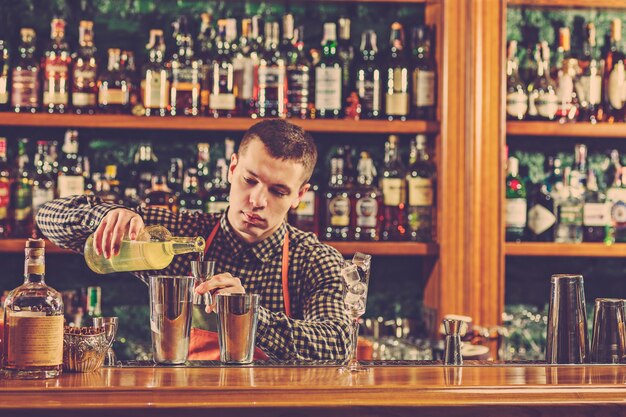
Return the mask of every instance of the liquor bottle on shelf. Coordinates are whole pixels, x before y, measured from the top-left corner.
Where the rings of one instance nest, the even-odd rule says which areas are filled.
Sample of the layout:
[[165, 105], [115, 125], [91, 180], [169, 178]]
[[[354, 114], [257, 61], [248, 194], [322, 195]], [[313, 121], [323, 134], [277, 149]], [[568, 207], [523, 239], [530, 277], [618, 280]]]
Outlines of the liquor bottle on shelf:
[[350, 190], [344, 174], [345, 162], [344, 158], [340, 153], [331, 159], [330, 164], [330, 176], [325, 195], [326, 209], [326, 218], [323, 236], [324, 240], [343, 241], [350, 239], [349, 233], [350, 221], [351, 216], [350, 209]]
[[57, 180], [58, 192], [58, 197], [62, 198], [74, 195], [82, 195], [85, 190], [85, 180], [83, 176], [83, 167], [78, 158], [78, 132], [75, 130], [67, 130], [65, 136], [62, 150], [65, 156], [59, 167], [59, 172]]
[[150, 188], [152, 181], [152, 177], [156, 169], [157, 159], [155, 155], [151, 144], [144, 143], [140, 145], [135, 154], [133, 159], [133, 163], [130, 170], [130, 180], [133, 182], [137, 189], [139, 196], [143, 198], [146, 194], [146, 190]]
[[519, 64], [519, 71], [520, 77], [523, 83], [528, 86], [533, 82], [536, 77], [538, 69], [538, 62], [535, 55], [535, 48], [539, 41], [538, 40], [539, 28], [534, 26], [526, 25], [522, 27], [522, 55]]
[[385, 149], [384, 164], [380, 181], [380, 185], [383, 195], [383, 215], [384, 219], [381, 237], [383, 241], [400, 240], [405, 240], [407, 232], [405, 209], [406, 211], [406, 178], [405, 169], [401, 161], [399, 154], [399, 137], [391, 134], [385, 144]]
[[287, 83], [288, 87], [287, 96], [288, 101], [287, 106], [288, 117], [292, 117], [304, 119], [310, 117], [311, 93], [311, 82], [312, 64], [305, 53], [303, 40], [304, 36], [303, 28], [299, 27], [294, 33], [295, 45], [291, 55], [288, 56], [287, 73]]
[[287, 91], [286, 72], [287, 58], [283, 55], [278, 47], [279, 31], [279, 24], [276, 22], [265, 22], [265, 50], [260, 55], [258, 63], [255, 69], [255, 85], [253, 94], [254, 110], [253, 117], [286, 117]]
[[403, 27], [399, 22], [395, 22], [391, 25], [390, 46], [388, 62], [385, 70], [386, 74], [385, 79], [386, 83], [385, 100], [385, 113], [388, 120], [406, 120], [409, 114], [409, 68], [404, 47], [404, 32]]
[[98, 104], [100, 111], [104, 113], [115, 114], [128, 113], [130, 110], [130, 83], [125, 74], [120, 68], [121, 50], [116, 48], [110, 48], [108, 51], [108, 64], [107, 69], [100, 76], [98, 82], [99, 93], [98, 94]]
[[544, 41], [535, 48], [535, 55], [538, 65], [536, 79], [528, 86], [529, 96], [529, 101], [528, 114], [529, 118], [536, 120], [555, 120], [558, 107], [558, 100], [556, 92], [556, 85], [549, 74], [549, 50], [547, 42]]
[[319, 197], [320, 193], [319, 186], [313, 183], [307, 191], [303, 195], [297, 207], [291, 209], [288, 214], [288, 220], [290, 224], [299, 229], [308, 232], [312, 232], [319, 236]]
[[200, 193], [197, 174], [197, 170], [194, 168], [189, 168], [185, 173], [183, 184], [183, 190], [179, 199], [180, 211], [192, 213], [196, 212], [201, 213], [204, 211], [204, 202]]
[[557, 91], [558, 107], [556, 116], [561, 123], [563, 123], [577, 120], [579, 112], [579, 105], [575, 85], [578, 75], [578, 60], [572, 56], [571, 51], [570, 32], [569, 28], [564, 27], [559, 29], [559, 44], [556, 62], [555, 75], [557, 86]]
[[525, 185], [519, 176], [519, 160], [514, 157], [509, 157], [507, 163], [505, 215], [505, 241], [519, 241], [523, 240], [527, 221], [527, 198]]
[[129, 106], [131, 114], [138, 116], [142, 116], [146, 113], [141, 102], [140, 80], [139, 80], [133, 51], [126, 50], [122, 50], [120, 57], [120, 70], [124, 73], [128, 83], [129, 97]]
[[52, 174], [52, 167], [49, 160], [48, 147], [48, 143], [45, 141], [37, 141], [37, 153], [35, 154], [34, 161], [35, 168], [32, 180], [32, 213], [33, 219], [35, 218], [39, 209], [42, 205], [51, 201], [55, 198], [55, 190], [56, 188], [55, 179]]
[[30, 161], [27, 153], [28, 139], [24, 138], [18, 141], [18, 153], [13, 173], [13, 182], [11, 183], [10, 202], [10, 212], [12, 236], [21, 238], [30, 236], [32, 229], [32, 175], [30, 165]]
[[89, 157], [85, 155], [86, 156], [79, 155], [78, 157], [80, 165], [81, 165], [83, 174], [84, 182], [84, 194], [89, 195], [93, 195], [95, 191], [94, 183], [91, 174], [91, 163]]
[[176, 195], [180, 194], [183, 190], [184, 177], [183, 160], [180, 158], [171, 158], [169, 167], [167, 175], [167, 182], [168, 186]]
[[548, 157], [548, 173], [544, 181], [546, 188], [546, 193], [552, 193], [554, 189], [561, 187], [562, 188], [563, 181], [563, 177], [562, 162], [560, 158], [554, 157]]
[[230, 117], [236, 114], [236, 106], [234, 76], [234, 67], [231, 53], [232, 49], [227, 37], [225, 20], [221, 20], [218, 24], [219, 32], [216, 43], [216, 48], [214, 58], [211, 63], [209, 74], [204, 74], [210, 78], [207, 84], [209, 91], [208, 115], [214, 117]]
[[18, 49], [18, 58], [16, 63], [13, 68], [11, 78], [11, 106], [14, 111], [18, 113], [35, 113], [39, 107], [39, 90], [40, 85], [39, 64], [35, 56], [35, 31], [30, 28], [23, 28], [20, 30], [21, 42]]
[[290, 12], [282, 16], [282, 39], [280, 43], [279, 48], [282, 54], [286, 57], [288, 62], [292, 61], [292, 57], [296, 52], [294, 42], [294, 38], [295, 24], [293, 15]]
[[413, 241], [426, 242], [433, 241], [435, 196], [435, 187], [436, 167], [427, 151], [427, 136], [419, 134], [411, 141], [409, 165], [407, 171], [407, 187], [408, 191], [407, 212], [407, 216], [408, 238]]
[[506, 66], [507, 77], [506, 115], [508, 120], [523, 120], [526, 116], [528, 108], [528, 102], [527, 87], [521, 79], [518, 70], [518, 62], [516, 57], [517, 53], [517, 41], [510, 40], [507, 50], [507, 68]]
[[607, 191], [607, 199], [611, 207], [610, 211], [611, 215], [611, 219], [615, 242], [623, 243], [626, 242], [626, 167], [619, 166], [619, 171], [615, 172], [615, 177], [610, 188]]
[[626, 74], [624, 61], [625, 57], [620, 45], [622, 36], [621, 19], [614, 19], [611, 23], [610, 46], [604, 59], [604, 89], [605, 93], [604, 98], [605, 110], [608, 122], [624, 121], [625, 113], [624, 115], [626, 97], [624, 93], [626, 90]]
[[527, 205], [528, 209], [527, 218], [527, 238], [529, 241], [542, 242], [554, 242], [556, 221], [554, 202], [545, 182], [544, 183], [534, 184], [527, 191]]
[[152, 187], [147, 192], [142, 204], [143, 207], [160, 208], [166, 209], [170, 211], [177, 212], [178, 208], [178, 202], [172, 190], [168, 188], [166, 177], [163, 175], [152, 175]]
[[198, 180], [200, 189], [200, 193], [204, 195], [211, 188], [212, 184], [211, 182], [213, 178], [212, 175], [210, 163], [210, 143], [198, 143], [197, 148], [197, 162], [196, 164]]
[[0, 111], [4, 111], [8, 110], [9, 106], [9, 82], [10, 60], [10, 56], [9, 49], [7, 43], [4, 39], [0, 39]]
[[10, 292], [4, 303], [4, 313], [3, 372], [5, 377], [12, 379], [46, 379], [58, 377], [62, 373], [63, 351], [64, 306], [61, 294], [45, 284], [45, 242], [41, 239], [29, 239], [25, 246], [25, 260], [24, 283]]
[[361, 152], [357, 168], [358, 173], [352, 194], [351, 203], [352, 221], [351, 228], [354, 233], [353, 238], [357, 241], [378, 241], [380, 238], [380, 232], [382, 225], [382, 192], [373, 184], [376, 176], [376, 171], [373, 160], [367, 152]]
[[165, 116], [169, 114], [170, 110], [170, 83], [168, 77], [167, 69], [164, 61], [165, 57], [165, 45], [162, 30], [152, 29], [150, 32], [150, 40], [148, 46], [148, 61], [143, 68], [141, 84], [142, 100], [146, 116]]
[[198, 48], [198, 57], [202, 62], [204, 64], [209, 64], [212, 58], [213, 52], [214, 52], [215, 30], [212, 24], [212, 18], [211, 13], [205, 12], [200, 15], [201, 21], [196, 43]]
[[575, 147], [574, 163], [573, 170], [577, 172], [579, 182], [582, 187], [586, 187], [587, 183], [587, 174], [588, 170], [587, 163], [587, 146], [584, 144], [576, 144]]
[[95, 194], [105, 201], [115, 204], [123, 205], [123, 199], [120, 184], [117, 173], [118, 173], [118, 169], [117, 165], [111, 164], [105, 166], [104, 178], [104, 194]]
[[215, 170], [211, 184], [207, 194], [206, 205], [206, 213], [223, 213], [228, 208], [229, 202], [228, 168], [225, 158], [219, 158], [216, 162]]
[[431, 52], [431, 37], [432, 35], [430, 27], [424, 25], [414, 27], [412, 38], [412, 57], [413, 61], [412, 80], [412, 89], [411, 113], [414, 118], [419, 119], [431, 120], [435, 119], [436, 107], [436, 64]]
[[138, 195], [137, 189], [133, 187], [127, 187], [124, 189], [123, 206], [133, 209], [140, 207], [142, 202]]
[[65, 20], [54, 18], [51, 23], [51, 40], [50, 45], [44, 53], [41, 69], [43, 77], [43, 95], [42, 99], [43, 111], [51, 113], [64, 113], [68, 111], [70, 90], [70, 78], [71, 56], [67, 42], [65, 40]]
[[254, 47], [254, 40], [251, 32], [252, 20], [248, 18], [242, 20], [242, 33], [239, 42], [239, 47], [235, 53], [233, 59], [233, 65], [235, 92], [237, 104], [236, 108], [238, 113], [246, 116], [250, 112], [247, 107], [253, 95], [254, 83], [254, 71], [255, 65], [258, 59], [258, 54]]
[[8, 238], [11, 232], [10, 227], [9, 213], [10, 201], [10, 186], [12, 178], [11, 170], [7, 158], [7, 141], [5, 137], [0, 137], [0, 238]]
[[610, 206], [607, 202], [606, 195], [599, 191], [596, 176], [594, 170], [589, 170], [587, 182], [587, 188], [584, 195], [583, 218], [583, 241], [588, 242], [605, 242], [607, 237], [607, 231], [611, 226], [611, 217]]
[[193, 42], [191, 35], [188, 31], [186, 19], [180, 18], [175, 25], [175, 31], [176, 49], [171, 61], [171, 66], [172, 76], [170, 97], [171, 115], [199, 116], [201, 113], [201, 104], [202, 62], [194, 57]]
[[586, 27], [586, 32], [587, 38], [583, 46], [583, 56], [579, 62], [582, 72], [576, 84], [576, 89], [580, 103], [580, 113], [579, 120], [595, 123], [603, 119], [603, 112], [601, 100], [602, 96], [602, 63], [597, 59], [596, 52], [596, 32], [594, 23], [588, 23]]
[[338, 118], [342, 116], [343, 111], [342, 82], [343, 84], [341, 62], [337, 54], [336, 27], [335, 23], [325, 23], [324, 28], [323, 51], [319, 61], [315, 68], [315, 99], [316, 117], [321, 118]]
[[584, 188], [580, 182], [579, 176], [579, 172], [575, 170], [571, 170], [567, 167], [564, 173], [565, 187], [563, 193], [563, 198], [557, 202], [557, 219], [558, 221], [555, 238], [555, 242], [560, 243], [580, 243], [583, 239], [583, 226]]
[[101, 287], [97, 286], [87, 286], [87, 291], [86, 302], [87, 300], [86, 310], [88, 318], [91, 319], [99, 317], [102, 317], [101, 300]]
[[366, 119], [372, 119], [381, 117], [382, 113], [381, 84], [382, 77], [380, 63], [378, 57], [377, 38], [376, 33], [372, 30], [368, 30], [362, 33], [359, 58], [356, 64], [355, 78], [356, 90], [361, 108], [360, 117]]
[[342, 96], [345, 101], [348, 98], [354, 84], [352, 80], [353, 70], [352, 65], [354, 58], [354, 50], [351, 41], [351, 20], [347, 17], [342, 17], [338, 19], [338, 30], [337, 53], [342, 70]]
[[96, 49], [94, 45], [93, 22], [84, 20], [79, 22], [79, 47], [73, 59], [74, 65], [72, 70], [71, 101], [73, 111], [77, 114], [94, 114], [97, 108], [98, 86], [97, 79], [98, 63], [96, 59]]

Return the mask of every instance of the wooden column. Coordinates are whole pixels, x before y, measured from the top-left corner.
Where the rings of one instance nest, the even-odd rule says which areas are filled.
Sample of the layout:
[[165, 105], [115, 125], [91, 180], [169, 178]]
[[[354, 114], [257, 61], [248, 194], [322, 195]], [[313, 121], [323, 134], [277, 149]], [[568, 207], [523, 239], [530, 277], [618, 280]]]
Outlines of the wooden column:
[[503, 67], [505, 3], [500, 0], [446, 0], [441, 3], [442, 17], [439, 47], [441, 51], [441, 128], [439, 166], [440, 195], [438, 200], [440, 217], [438, 226], [440, 249], [438, 263], [426, 287], [425, 298], [426, 307], [438, 308], [437, 319], [448, 313], [471, 315], [477, 324], [490, 325], [499, 323], [504, 301], [504, 288], [503, 217], [501, 210], [503, 169], [502, 152], [504, 142], [503, 95]]

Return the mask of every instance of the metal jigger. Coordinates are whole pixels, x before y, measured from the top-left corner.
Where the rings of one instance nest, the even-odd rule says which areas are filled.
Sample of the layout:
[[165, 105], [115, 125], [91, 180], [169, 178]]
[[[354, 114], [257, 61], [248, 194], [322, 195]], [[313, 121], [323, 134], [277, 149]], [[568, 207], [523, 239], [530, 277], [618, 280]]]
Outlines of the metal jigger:
[[[215, 261], [191, 261], [191, 274], [195, 279], [198, 284], [206, 281], [214, 275]], [[203, 296], [199, 295], [194, 292], [193, 297], [193, 305], [211, 305], [213, 302], [212, 297], [210, 292], [205, 293]]]
[[625, 303], [623, 299], [595, 298], [593, 332], [591, 346], [590, 359], [591, 363], [595, 363], [614, 364], [621, 363], [625, 354], [626, 345], [625, 318]]
[[589, 353], [587, 331], [587, 323], [583, 279], [582, 275], [553, 275], [551, 279], [551, 294], [549, 308], [546, 348], [546, 363], [551, 364], [581, 364], [587, 361]]
[[444, 365], [462, 365], [463, 361], [461, 353], [461, 340], [460, 335], [461, 325], [464, 323], [460, 320], [450, 319], [444, 319], [443, 324], [446, 337], [445, 340], [445, 344], [443, 362]]

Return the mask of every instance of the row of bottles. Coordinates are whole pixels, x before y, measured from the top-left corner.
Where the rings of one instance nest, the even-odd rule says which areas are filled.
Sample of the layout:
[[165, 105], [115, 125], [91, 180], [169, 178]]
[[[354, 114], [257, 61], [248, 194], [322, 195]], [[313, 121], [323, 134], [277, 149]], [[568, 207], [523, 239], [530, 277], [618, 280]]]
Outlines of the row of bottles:
[[[626, 167], [622, 166], [617, 149], [611, 152], [610, 163], [605, 172], [596, 172], [587, 166], [587, 147], [583, 144], [577, 144], [575, 148], [575, 161], [572, 167], [564, 166], [559, 158], [553, 157], [549, 158], [547, 175], [542, 183], [536, 184], [524, 181], [519, 174], [519, 161], [514, 157], [508, 158], [506, 185], [506, 209], [505, 220], [507, 241], [534, 241], [568, 243], [591, 242], [602, 242], [609, 244], [616, 242], [626, 242]], [[603, 175], [607, 187], [600, 188], [599, 175]]]
[[623, 122], [626, 116], [626, 83], [625, 58], [622, 41], [622, 23], [620, 19], [614, 19], [611, 24], [611, 30], [605, 50], [600, 52], [596, 46], [596, 29], [594, 23], [587, 23], [585, 30], [585, 40], [580, 55], [572, 53], [570, 28], [566, 27], [559, 28], [559, 42], [551, 61], [551, 52], [547, 42], [543, 41], [534, 45], [528, 45], [522, 56], [522, 62], [518, 60], [517, 41], [510, 41], [508, 45], [507, 64], [507, 101], [506, 108], [507, 118], [511, 120], [555, 120], [562, 123], [578, 121], [597, 122]]
[[13, 60], [6, 42], [0, 40], [0, 109], [22, 112], [37, 112], [90, 114], [97, 113], [132, 113], [136, 115], [157, 116], [174, 115], [221, 117], [243, 116], [260, 117], [335, 118], [435, 119], [436, 66], [431, 48], [432, 28], [421, 24], [412, 28], [412, 45], [406, 45], [404, 27], [396, 21], [391, 25], [390, 38], [384, 58], [378, 48], [377, 34], [369, 29], [362, 34], [358, 53], [354, 50], [348, 18], [326, 23], [320, 49], [305, 50], [303, 26], [295, 27], [293, 14], [284, 15], [282, 19], [282, 38], [280, 24], [274, 21], [262, 22], [259, 16], [241, 19], [241, 35], [237, 35], [237, 19], [220, 19], [215, 31], [209, 14], [203, 14], [200, 32], [194, 40], [184, 17], [174, 23], [175, 50], [166, 52], [163, 30], [151, 29], [146, 61], [139, 71], [136, 67], [134, 53], [114, 48], [108, 50], [108, 65], [98, 62], [94, 40], [93, 21], [80, 21], [79, 46], [73, 54], [65, 40], [65, 20], [52, 19], [50, 45], [39, 59], [35, 49], [35, 31], [29, 28], [21, 28], [21, 43]]

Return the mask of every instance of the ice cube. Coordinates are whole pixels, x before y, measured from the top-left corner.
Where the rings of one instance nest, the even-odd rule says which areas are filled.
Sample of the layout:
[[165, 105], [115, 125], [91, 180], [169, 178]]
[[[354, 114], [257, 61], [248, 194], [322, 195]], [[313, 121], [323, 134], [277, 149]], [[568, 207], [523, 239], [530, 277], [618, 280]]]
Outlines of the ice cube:
[[355, 283], [358, 283], [360, 280], [360, 278], [357, 267], [353, 265], [349, 265], [342, 269], [341, 272], [343, 278], [345, 282], [348, 286], [349, 287]]
[[350, 285], [349, 285], [348, 289], [349, 293], [354, 294], [360, 296], [364, 296], [367, 291], [367, 287], [364, 283], [360, 282], [355, 282]]

